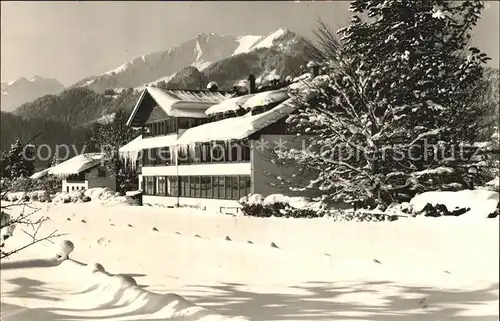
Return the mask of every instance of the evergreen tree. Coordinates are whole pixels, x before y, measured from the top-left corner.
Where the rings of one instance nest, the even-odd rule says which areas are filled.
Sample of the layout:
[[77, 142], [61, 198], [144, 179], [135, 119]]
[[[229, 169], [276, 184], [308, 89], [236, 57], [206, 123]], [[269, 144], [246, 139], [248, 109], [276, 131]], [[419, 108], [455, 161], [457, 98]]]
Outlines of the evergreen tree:
[[322, 68], [327, 75], [317, 78], [323, 81], [323, 87], [308, 88], [297, 93], [301, 112], [288, 119], [300, 130], [317, 134], [306, 152], [290, 151], [282, 156], [317, 170], [318, 174], [308, 187], [321, 189], [325, 199], [359, 202], [372, 206], [384, 206], [396, 200], [406, 199], [418, 192], [466, 184], [464, 179], [470, 152], [457, 147], [474, 144], [478, 131], [477, 120], [481, 115], [481, 110], [476, 102], [480, 92], [475, 90], [483, 75], [483, 66], [489, 58], [475, 47], [468, 47], [471, 31], [479, 19], [484, 3], [475, 1], [357, 0], [351, 2], [352, 19], [349, 26], [339, 30], [340, 42], [323, 23], [318, 30]]
[[14, 144], [12, 144], [10, 149], [2, 158], [2, 177], [5, 178], [15, 179], [18, 178], [28, 178], [33, 174], [34, 170], [34, 148], [32, 145], [28, 145], [24, 144], [18, 139]]
[[118, 111], [111, 122], [106, 124], [101, 124], [97, 123], [93, 125], [89, 136], [87, 139], [87, 151], [92, 152], [101, 152], [105, 153], [104, 162], [104, 166], [115, 175], [118, 191], [125, 191], [129, 189], [132, 184], [131, 182], [137, 179], [137, 173], [130, 167], [125, 165], [123, 161], [120, 159], [118, 151], [120, 147], [128, 143], [138, 135], [132, 128], [126, 125], [127, 119], [127, 115], [122, 111]]

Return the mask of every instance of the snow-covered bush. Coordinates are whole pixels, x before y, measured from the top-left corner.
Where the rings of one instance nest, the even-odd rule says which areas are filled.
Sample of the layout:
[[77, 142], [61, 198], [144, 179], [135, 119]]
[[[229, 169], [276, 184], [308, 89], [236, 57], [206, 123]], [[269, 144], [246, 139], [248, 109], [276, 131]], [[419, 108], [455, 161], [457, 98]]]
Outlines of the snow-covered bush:
[[99, 201], [103, 203], [112, 204], [121, 204], [136, 205], [136, 201], [128, 196], [119, 196], [119, 193], [117, 193], [108, 188], [98, 187], [100, 188], [93, 188], [82, 191], [82, 190], [67, 192], [60, 192], [55, 195], [52, 202], [57, 204], [64, 203], [77, 203], [84, 202]]
[[57, 193], [54, 197], [52, 201], [52, 202], [56, 204], [63, 203], [78, 203], [83, 202], [86, 197], [84, 191], [78, 190], [79, 191], [63, 192]]
[[394, 221], [399, 219], [402, 216], [391, 213], [388, 213], [376, 210], [340, 210], [334, 210], [324, 215], [324, 217], [337, 222], [348, 222], [352, 221], [357, 222], [381, 222]]
[[414, 215], [412, 216], [418, 216], [420, 215], [428, 217], [454, 216], [459, 216], [468, 212], [470, 209], [469, 207], [463, 208], [459, 208], [457, 207], [451, 210], [447, 208], [447, 206], [443, 204], [436, 204], [434, 205], [430, 203], [426, 203], [428, 204], [420, 211], [412, 214]]
[[96, 188], [92, 188], [85, 190], [84, 195], [89, 197], [93, 200], [107, 200], [112, 198], [115, 196], [115, 192], [112, 190], [108, 188], [102, 187], [98, 187]]
[[417, 195], [410, 202], [413, 208], [413, 215], [436, 216], [452, 215], [479, 218], [486, 218], [497, 211], [499, 202], [499, 193], [495, 191], [491, 191], [479, 189], [477, 190], [465, 190], [453, 192], [448, 191], [436, 192], [428, 192]]
[[286, 196], [282, 194], [271, 194], [264, 199], [263, 204], [266, 205], [272, 205], [278, 203], [285, 204], [289, 204], [290, 202], [290, 197]]
[[300, 208], [295, 207], [290, 204], [291, 198], [288, 197], [281, 194], [274, 194], [270, 195], [265, 198], [259, 194], [253, 194], [242, 198], [238, 201], [242, 206], [243, 215], [259, 217], [274, 217], [309, 218], [318, 217], [318, 211], [306, 207]]

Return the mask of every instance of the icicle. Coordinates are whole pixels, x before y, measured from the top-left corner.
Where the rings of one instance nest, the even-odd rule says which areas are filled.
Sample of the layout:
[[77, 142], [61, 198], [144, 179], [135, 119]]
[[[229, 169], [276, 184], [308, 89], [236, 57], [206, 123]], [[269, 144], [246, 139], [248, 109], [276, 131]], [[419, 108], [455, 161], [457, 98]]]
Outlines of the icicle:
[[131, 168], [135, 170], [138, 157], [140, 151], [126, 151], [118, 153], [120, 154], [120, 160], [121, 158], [124, 162], [125, 167], [126, 166], [130, 163]]

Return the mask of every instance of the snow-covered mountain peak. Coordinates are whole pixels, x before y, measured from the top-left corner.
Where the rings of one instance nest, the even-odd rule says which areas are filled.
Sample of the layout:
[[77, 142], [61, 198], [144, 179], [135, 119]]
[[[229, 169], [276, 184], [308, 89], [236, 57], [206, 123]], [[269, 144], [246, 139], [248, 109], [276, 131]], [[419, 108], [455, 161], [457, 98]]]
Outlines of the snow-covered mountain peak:
[[31, 82], [39, 81], [44, 79], [44, 78], [38, 75], [31, 75], [25, 78], [27, 79], [27, 80]]
[[280, 28], [266, 36], [252, 35], [239, 36], [223, 35], [211, 32], [204, 32], [191, 39], [165, 51], [145, 55], [135, 58], [120, 66], [99, 76], [86, 78], [73, 86], [86, 86], [100, 93], [109, 88], [136, 88], [174, 74], [189, 66], [193, 66], [202, 71], [212, 64], [226, 58], [258, 49], [276, 47], [285, 52], [288, 48], [299, 36], [284, 28]]
[[11, 111], [22, 104], [36, 99], [47, 94], [53, 94], [63, 89], [63, 85], [55, 79], [42, 77], [38, 75], [33, 75], [25, 77], [21, 77], [13, 81], [1, 84], [1, 95], [2, 93], [1, 109], [5, 111]]

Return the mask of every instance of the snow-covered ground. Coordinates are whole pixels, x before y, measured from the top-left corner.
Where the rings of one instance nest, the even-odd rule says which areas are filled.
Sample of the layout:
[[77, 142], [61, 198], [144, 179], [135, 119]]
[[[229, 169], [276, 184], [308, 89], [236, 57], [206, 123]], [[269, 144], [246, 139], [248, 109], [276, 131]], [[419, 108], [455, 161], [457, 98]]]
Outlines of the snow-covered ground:
[[[267, 219], [227, 216], [185, 208], [174, 209], [143, 206], [109, 205], [91, 202], [75, 204], [37, 204], [42, 210], [38, 213], [50, 217], [44, 227], [45, 232], [55, 229], [68, 234], [65, 238], [73, 241], [75, 248], [70, 260], [58, 265], [44, 259], [55, 255], [52, 245], [48, 243], [33, 247], [2, 263], [1, 279], [2, 303], [2, 320], [226, 320], [222, 315], [230, 317], [243, 316], [252, 320], [388, 320], [393, 321], [498, 320], [499, 219], [470, 219], [456, 217], [402, 219], [394, 222], [338, 223], [323, 219]], [[101, 272], [91, 273], [89, 266], [81, 266], [98, 261], [110, 274], [127, 274], [136, 280], [139, 287], [120, 288], [124, 283]], [[17, 231], [7, 244], [23, 242], [24, 233]]]

